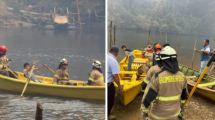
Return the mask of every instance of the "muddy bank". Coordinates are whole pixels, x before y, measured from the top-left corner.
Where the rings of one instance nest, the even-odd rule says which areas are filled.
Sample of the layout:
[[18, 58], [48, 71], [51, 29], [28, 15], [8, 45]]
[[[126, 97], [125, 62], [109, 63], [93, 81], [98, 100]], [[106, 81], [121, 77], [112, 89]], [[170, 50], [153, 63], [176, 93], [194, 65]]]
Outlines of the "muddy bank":
[[[191, 101], [187, 107], [185, 109], [185, 119], [188, 120], [215, 120], [215, 104], [210, 101], [203, 98], [199, 96], [193, 96], [192, 100]], [[117, 116], [117, 120], [143, 120], [143, 118], [141, 115], [140, 108], [140, 104], [142, 96], [143, 95], [139, 95], [134, 101], [127, 106], [122, 106], [124, 105], [120, 104], [118, 99], [116, 99], [114, 108], [112, 113]]]

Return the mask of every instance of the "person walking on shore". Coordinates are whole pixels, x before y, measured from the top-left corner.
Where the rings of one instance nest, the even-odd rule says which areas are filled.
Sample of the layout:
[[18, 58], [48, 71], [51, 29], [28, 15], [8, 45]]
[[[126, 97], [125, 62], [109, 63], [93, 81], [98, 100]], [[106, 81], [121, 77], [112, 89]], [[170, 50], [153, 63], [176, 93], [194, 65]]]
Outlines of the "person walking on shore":
[[209, 40], [207, 39], [203, 41], [203, 46], [201, 50], [199, 50], [195, 48], [194, 47], [194, 51], [201, 54], [201, 61], [200, 59], [201, 63], [201, 64], [199, 72], [200, 74], [206, 66], [208, 61], [210, 57], [211, 48], [210, 47]]
[[108, 81], [107, 79], [108, 83], [108, 118], [109, 120], [114, 119], [115, 119], [115, 116], [111, 115], [111, 111], [114, 104], [115, 96], [115, 92], [114, 81], [117, 84], [118, 88], [119, 91], [121, 92], [123, 88], [121, 84], [120, 85], [120, 80], [119, 76], [120, 70], [119, 65], [116, 58], [117, 57], [119, 52], [119, 48], [115, 47], [112, 47], [109, 52], [108, 57], [107, 63], [108, 71], [107, 70], [108, 74]]

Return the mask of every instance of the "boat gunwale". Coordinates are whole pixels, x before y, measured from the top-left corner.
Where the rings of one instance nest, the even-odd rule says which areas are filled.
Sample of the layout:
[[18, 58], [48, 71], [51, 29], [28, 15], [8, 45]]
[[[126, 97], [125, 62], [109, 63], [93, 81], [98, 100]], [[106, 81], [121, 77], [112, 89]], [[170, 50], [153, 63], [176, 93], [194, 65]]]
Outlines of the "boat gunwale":
[[[206, 83], [201, 83], [197, 86], [197, 88], [202, 90], [211, 92], [215, 93], [215, 90], [205, 87], [199, 86], [199, 85], [204, 84]], [[185, 65], [180, 64], [179, 66], [182, 66], [192, 70], [195, 72], [199, 72], [198, 71], [191, 68]], [[193, 87], [194, 87], [194, 84], [190, 83], [192, 82], [194, 82], [192, 80], [188, 80], [188, 84], [189, 85]], [[213, 78], [213, 76], [209, 76], [211, 75], [208, 76]], [[207, 82], [207, 83], [211, 83], [212, 82]], [[211, 81], [214, 82], [215, 82], [215, 81]], [[180, 69], [180, 71], [181, 71], [181, 70]], [[185, 75], [186, 77], [186, 74]], [[192, 81], [190, 82], [189, 81], [190, 81]]]
[[[29, 84], [29, 85], [40, 86], [52, 88], [66, 88], [70, 89], [68, 88], [79, 89], [105, 89], [105, 86], [73, 86], [65, 85], [51, 84], [47, 84], [34, 82], [30, 81]], [[26, 83], [25, 80], [21, 80], [13, 78], [6, 76], [0, 74], [0, 83], [2, 79], [3, 80], [19, 83], [24, 84]], [[51, 78], [51, 77], [42, 76], [38, 76], [38, 77]], [[18, 73], [20, 73], [19, 71]], [[74, 79], [73, 81], [75, 81]], [[82, 82], [81, 80], [80, 82]]]

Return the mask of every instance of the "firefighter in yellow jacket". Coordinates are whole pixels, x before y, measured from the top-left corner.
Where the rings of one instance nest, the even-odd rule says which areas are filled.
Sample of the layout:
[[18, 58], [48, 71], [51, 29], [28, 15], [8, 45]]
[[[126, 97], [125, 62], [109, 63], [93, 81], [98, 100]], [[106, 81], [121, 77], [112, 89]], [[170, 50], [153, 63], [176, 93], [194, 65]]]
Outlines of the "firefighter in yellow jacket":
[[87, 82], [88, 85], [103, 86], [104, 84], [104, 77], [101, 69], [102, 67], [101, 62], [97, 60], [95, 60], [92, 64], [92, 70], [89, 75], [88, 84]]
[[155, 74], [147, 86], [142, 100], [141, 109], [144, 113], [144, 117], [147, 117], [153, 120], [178, 120], [182, 109], [182, 105], [181, 101], [187, 99], [187, 82], [185, 77], [184, 74], [179, 71], [179, 67], [178, 65], [176, 52], [172, 47], [168, 46], [167, 46], [162, 49], [162, 50], [160, 54], [161, 62], [161, 71]]
[[58, 67], [58, 70], [55, 72], [53, 82], [57, 84], [68, 85], [75, 85], [77, 84], [70, 81], [69, 80], [70, 76], [69, 75], [68, 67], [69, 63], [67, 59], [64, 58], [60, 60], [60, 63]]
[[16, 73], [9, 68], [9, 61], [11, 61], [7, 58], [6, 54], [8, 50], [8, 48], [4, 45], [0, 45], [0, 74], [11, 77], [16, 78], [17, 78], [17, 73]]
[[142, 90], [140, 91], [144, 92], [147, 85], [151, 80], [155, 74], [161, 71], [161, 64], [160, 55], [156, 55], [155, 58], [155, 62], [157, 63], [153, 66], [151, 66], [147, 72], [147, 74], [145, 78], [144, 77], [144, 82], [143, 80], [141, 87], [142, 85]]
[[8, 50], [8, 48], [4, 45], [0, 45], [0, 69], [3, 69], [8, 66], [9, 60], [6, 55], [6, 54]]

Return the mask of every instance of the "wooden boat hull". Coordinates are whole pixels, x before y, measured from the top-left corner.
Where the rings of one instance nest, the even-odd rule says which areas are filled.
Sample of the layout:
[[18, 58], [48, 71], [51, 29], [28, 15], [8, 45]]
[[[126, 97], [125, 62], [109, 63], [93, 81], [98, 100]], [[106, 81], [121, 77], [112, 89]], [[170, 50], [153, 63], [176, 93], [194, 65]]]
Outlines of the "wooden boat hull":
[[54, 26], [55, 30], [67, 30], [69, 28], [69, 24], [59, 24], [55, 23]]
[[[83, 84], [81, 85], [73, 86], [65, 85], [61, 85], [51, 84], [47, 82], [45, 83], [39, 83], [33, 82], [31, 81], [28, 86], [25, 94], [36, 94], [48, 96], [55, 96], [73, 98], [88, 99], [101, 100], [105, 100], [105, 87], [103, 86], [83, 86]], [[24, 79], [20, 80], [0, 75], [0, 89], [3, 90], [9, 91], [21, 94], [21, 93], [26, 82], [26, 78], [24, 81]], [[51, 78], [45, 77], [40, 76], [39, 78], [47, 80], [47, 81], [51, 80]], [[80, 84], [84, 82], [81, 81], [73, 81]]]
[[[132, 66], [132, 71], [127, 71], [127, 67], [128, 61], [127, 62], [126, 57], [121, 60], [120, 63], [120, 76], [121, 80], [120, 81], [123, 86], [123, 92], [119, 95], [118, 95], [120, 98], [120, 100], [123, 105], [127, 105], [134, 100], [139, 93], [140, 93], [141, 89], [141, 85], [143, 81], [143, 79], [139, 80], [136, 80], [136, 73], [137, 69], [140, 65], [145, 64], [150, 61], [147, 59], [149, 58], [140, 58], [142, 57], [141, 55], [142, 51], [136, 50], [133, 51], [134, 56], [134, 60]], [[116, 84], [115, 86], [117, 87]]]
[[[209, 89], [210, 88], [200, 87], [198, 86], [195, 92], [195, 94], [197, 94], [204, 97], [213, 101], [215, 101], [215, 90]], [[190, 82], [188, 82], [188, 89], [191, 90], [194, 86], [194, 84]]]
[[[195, 94], [197, 94], [213, 101], [215, 101], [215, 90], [211, 89], [212, 85], [215, 85], [215, 77], [207, 75], [203, 78], [203, 79], [202, 83], [198, 85], [197, 90], [196, 88]], [[197, 76], [199, 74], [198, 71], [194, 70], [193, 69], [183, 65], [180, 65], [180, 70], [187, 76]], [[192, 81], [194, 80], [188, 80], [188, 89], [191, 90], [194, 86], [195, 82]], [[209, 85], [204, 85], [207, 84]]]
[[132, 81], [134, 82], [130, 81], [121, 81], [121, 83], [124, 87], [123, 92], [119, 95], [121, 103], [126, 106], [127, 105], [133, 101], [140, 92], [141, 90], [141, 85], [142, 81]]

